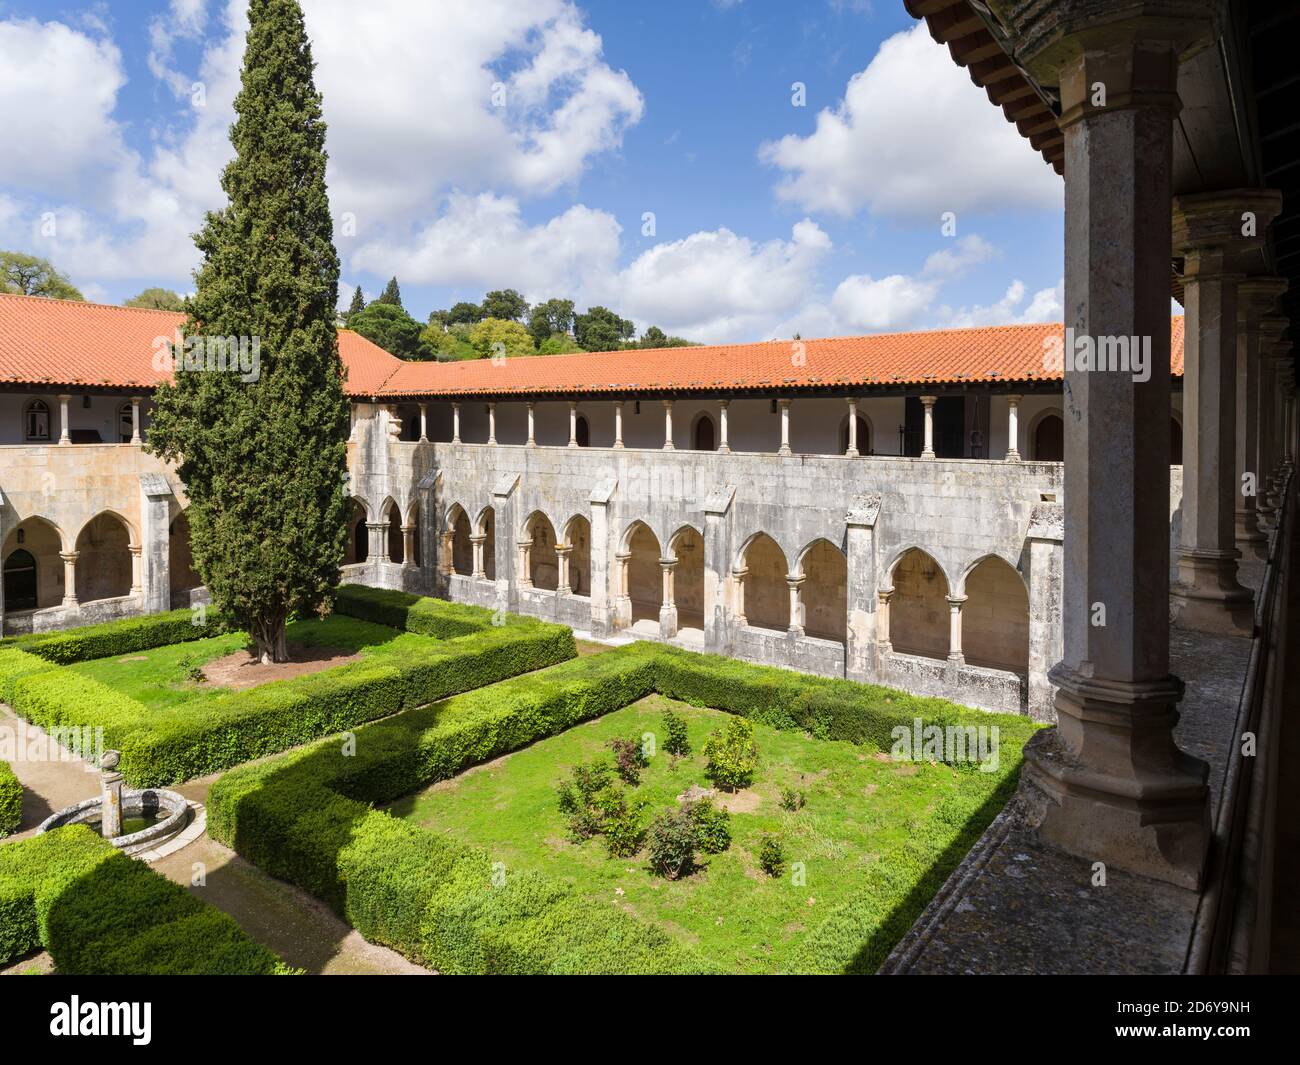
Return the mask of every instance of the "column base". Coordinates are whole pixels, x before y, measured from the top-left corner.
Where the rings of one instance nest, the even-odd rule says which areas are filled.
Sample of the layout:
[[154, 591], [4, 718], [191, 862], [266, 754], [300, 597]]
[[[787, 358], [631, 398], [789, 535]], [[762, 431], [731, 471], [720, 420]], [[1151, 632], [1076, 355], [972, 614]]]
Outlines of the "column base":
[[722, 454], [727, 454], [731, 453], [731, 448], [727, 445], [723, 444], [717, 448], [717, 453]]
[[665, 640], [674, 638], [678, 631], [678, 614], [675, 605], [666, 604], [661, 606], [659, 621], [660, 637]]
[[1254, 595], [1237, 580], [1236, 552], [1183, 551], [1178, 560], [1179, 579], [1170, 589], [1172, 621], [1180, 628], [1213, 634], [1251, 636], [1254, 630]]
[[1039, 838], [1082, 858], [1196, 891], [1201, 885], [1211, 834], [1207, 764], [1179, 749], [1172, 738], [1183, 684], [1174, 676], [1151, 682], [1105, 681], [1081, 677], [1060, 667], [1050, 675], [1058, 687], [1056, 704], [1059, 726], [1037, 732], [1025, 746], [1020, 795]]
[[1021, 462], [1021, 456], [1017, 449], [1010, 449], [1005, 456], [1005, 461], [1010, 462]]
[[921, 459], [932, 460], [936, 459], [936, 453], [931, 450], [923, 450], [920, 456]]

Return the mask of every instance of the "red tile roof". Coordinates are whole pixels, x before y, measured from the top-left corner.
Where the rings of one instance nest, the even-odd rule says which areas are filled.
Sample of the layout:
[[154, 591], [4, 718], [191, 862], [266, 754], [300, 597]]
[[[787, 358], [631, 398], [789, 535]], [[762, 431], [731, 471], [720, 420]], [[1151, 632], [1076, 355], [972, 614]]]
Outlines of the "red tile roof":
[[[171, 376], [154, 361], [158, 338], [172, 339], [185, 321], [185, 315], [169, 311], [131, 308], [78, 301], [0, 294], [0, 384], [8, 383], [54, 387], [152, 388]], [[401, 361], [353, 331], [339, 330], [340, 353], [348, 373], [347, 390], [350, 395], [371, 395], [399, 366]]]
[[[1060, 323], [1004, 326], [834, 338], [548, 356], [442, 363], [404, 363], [352, 331], [340, 330], [340, 352], [348, 372], [347, 391], [352, 396], [411, 397], [665, 393], [758, 390], [791, 392], [849, 387], [866, 390], [907, 386], [1052, 382], [1063, 374], [1044, 369], [1044, 340], [1062, 334]], [[74, 387], [151, 388], [168, 376], [153, 366], [156, 337], [172, 337], [185, 318], [178, 313], [0, 294], [0, 383]], [[1182, 375], [1183, 317], [1171, 319], [1173, 373]]]

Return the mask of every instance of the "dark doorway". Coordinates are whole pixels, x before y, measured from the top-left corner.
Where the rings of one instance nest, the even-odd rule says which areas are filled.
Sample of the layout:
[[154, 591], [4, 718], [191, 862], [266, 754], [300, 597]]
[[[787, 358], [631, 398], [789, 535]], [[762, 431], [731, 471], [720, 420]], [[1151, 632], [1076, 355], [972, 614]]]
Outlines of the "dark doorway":
[[15, 611], [35, 609], [37, 604], [37, 575], [35, 559], [30, 553], [20, 548], [12, 552], [3, 565], [4, 607], [6, 611]]
[[1034, 434], [1034, 451], [1033, 458], [1037, 461], [1063, 461], [1064, 456], [1063, 433], [1063, 419], [1057, 415], [1051, 414], [1043, 417], [1037, 424]]
[[1171, 436], [1170, 465], [1181, 465], [1183, 461], [1183, 436], [1181, 424], [1175, 419], [1171, 417]]
[[[933, 442], [936, 458], [965, 458], [964, 422], [965, 400], [960, 396], [938, 397], [933, 410]], [[921, 455], [924, 445], [924, 409], [919, 397], [908, 396], [905, 401], [905, 421], [903, 445], [903, 455], [917, 457]]]
[[711, 418], [706, 415], [701, 415], [695, 423], [693, 449], [701, 451], [712, 451], [716, 449], [714, 426]]
[[575, 438], [576, 442], [579, 447], [590, 447], [590, 430], [588, 420], [583, 416], [578, 416], [576, 420], [575, 429]]

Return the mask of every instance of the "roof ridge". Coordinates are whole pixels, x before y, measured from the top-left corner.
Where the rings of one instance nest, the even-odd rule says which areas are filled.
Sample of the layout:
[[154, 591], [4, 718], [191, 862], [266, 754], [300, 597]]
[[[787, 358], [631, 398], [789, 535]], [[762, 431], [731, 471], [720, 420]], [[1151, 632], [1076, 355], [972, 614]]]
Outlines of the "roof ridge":
[[185, 312], [170, 311], [163, 308], [129, 307], [122, 305], [106, 303], [95, 301], [74, 299], [63, 297], [48, 297], [25, 293], [0, 293], [0, 298], [7, 298], [21, 300], [40, 301], [44, 303], [56, 303], [79, 307], [90, 307], [120, 311], [173, 315], [186, 318]]

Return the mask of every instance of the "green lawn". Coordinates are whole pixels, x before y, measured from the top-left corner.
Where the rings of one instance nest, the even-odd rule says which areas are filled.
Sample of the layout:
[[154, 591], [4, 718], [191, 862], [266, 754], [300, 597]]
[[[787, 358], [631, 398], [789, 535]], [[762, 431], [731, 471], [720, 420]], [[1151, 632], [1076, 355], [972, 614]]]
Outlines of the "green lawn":
[[[225, 694], [230, 689], [192, 678], [191, 671], [248, 645], [247, 634], [232, 633], [221, 636], [159, 647], [140, 652], [72, 664], [67, 669], [99, 681], [156, 711]], [[323, 620], [303, 620], [289, 623], [288, 642], [335, 648], [351, 653], [360, 652], [364, 657], [387, 656], [412, 651], [437, 642], [432, 638], [336, 614]]]
[[[575, 764], [610, 754], [606, 743], [613, 737], [663, 736], [661, 711], [670, 705], [687, 721], [693, 754], [676, 764], [659, 752], [631, 794], [651, 800], [646, 819], [671, 804], [690, 784], [708, 785], [700, 750], [708, 734], [730, 715], [653, 696], [398, 801], [389, 812], [482, 848], [510, 868], [535, 869], [566, 880], [582, 891], [654, 923], [694, 947], [725, 970], [756, 973], [822, 969], [834, 957], [833, 968], [873, 971], [1002, 803], [1006, 776], [925, 763], [901, 763], [847, 742], [814, 740], [801, 733], [754, 726], [762, 763], [753, 788], [740, 797], [756, 805], [731, 817], [732, 846], [722, 854], [704, 857], [705, 869], [674, 883], [651, 874], [644, 853], [632, 859], [610, 858], [600, 837], [576, 844], [567, 840], [565, 820], [557, 808], [555, 787]], [[757, 850], [763, 832], [780, 834], [788, 861], [805, 863], [805, 883], [794, 884], [790, 870], [775, 880], [758, 869]], [[782, 786], [805, 791], [808, 804], [795, 813], [779, 808]]]

